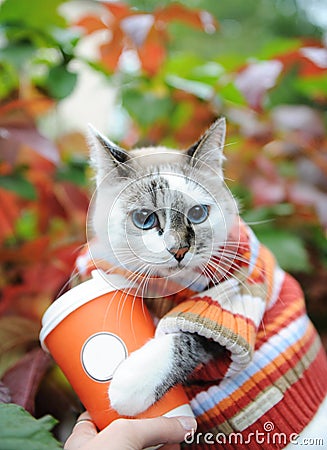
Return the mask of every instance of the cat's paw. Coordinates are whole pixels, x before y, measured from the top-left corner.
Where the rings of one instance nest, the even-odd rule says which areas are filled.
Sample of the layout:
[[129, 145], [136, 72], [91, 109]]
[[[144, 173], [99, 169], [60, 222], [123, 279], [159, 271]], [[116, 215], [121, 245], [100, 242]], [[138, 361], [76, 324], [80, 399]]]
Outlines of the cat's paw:
[[172, 367], [174, 350], [173, 335], [166, 335], [151, 340], [138, 350], [134, 352], [124, 361], [119, 366], [115, 372], [108, 391], [111, 407], [117, 411], [120, 415], [134, 416], [144, 411], [154, 403], [162, 393], [163, 386], [167, 387], [167, 380]]

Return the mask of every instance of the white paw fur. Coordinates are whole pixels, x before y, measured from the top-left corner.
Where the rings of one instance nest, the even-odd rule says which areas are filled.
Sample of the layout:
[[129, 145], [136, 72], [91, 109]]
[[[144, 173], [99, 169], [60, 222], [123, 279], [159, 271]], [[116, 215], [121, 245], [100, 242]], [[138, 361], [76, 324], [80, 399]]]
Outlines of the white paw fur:
[[119, 365], [115, 372], [108, 391], [111, 407], [116, 410], [119, 414], [129, 416], [134, 416], [148, 409], [155, 401], [155, 392], [157, 387], [161, 385], [171, 370], [173, 358], [173, 335], [168, 334], [151, 340], [142, 347], [134, 352], [124, 361]]

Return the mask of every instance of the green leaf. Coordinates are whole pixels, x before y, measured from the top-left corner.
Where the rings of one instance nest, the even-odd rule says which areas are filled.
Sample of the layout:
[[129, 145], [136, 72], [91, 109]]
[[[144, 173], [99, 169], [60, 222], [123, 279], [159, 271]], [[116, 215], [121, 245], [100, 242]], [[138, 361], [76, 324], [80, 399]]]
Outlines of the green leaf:
[[300, 93], [310, 98], [320, 97], [325, 99], [327, 95], [327, 78], [326, 74], [321, 76], [318, 76], [302, 78], [295, 80], [295, 86]]
[[32, 45], [28, 43], [24, 42], [22, 43], [10, 43], [5, 47], [0, 50], [0, 61], [6, 61], [11, 64], [17, 69], [23, 69], [23, 66], [32, 58], [35, 53], [36, 48]]
[[58, 45], [62, 48], [65, 53], [71, 54], [74, 48], [75, 48], [79, 41], [80, 37], [80, 33], [73, 29], [65, 29], [57, 28], [57, 27], [52, 29], [52, 36]]
[[297, 90], [296, 86], [296, 82], [298, 78], [298, 68], [295, 64], [290, 70], [281, 76], [277, 84], [269, 92], [269, 108], [282, 104], [302, 104], [305, 100], [304, 96]]
[[76, 161], [70, 161], [68, 165], [64, 166], [58, 167], [56, 174], [56, 179], [59, 181], [69, 181], [79, 186], [86, 186], [87, 182], [86, 171], [87, 166], [87, 162], [83, 160], [79, 161], [75, 160]]
[[277, 55], [297, 50], [301, 47], [302, 43], [300, 39], [279, 37], [267, 42], [266, 42], [261, 51], [259, 57], [263, 60], [271, 59]]
[[191, 105], [187, 103], [179, 102], [174, 107], [174, 109], [170, 117], [170, 121], [172, 128], [172, 130], [178, 130], [191, 119], [193, 110]]
[[0, 63], [0, 99], [6, 98], [14, 89], [18, 88], [19, 84], [19, 80], [18, 75], [16, 71], [13, 66], [5, 61], [4, 61]]
[[57, 421], [49, 415], [37, 420], [21, 407], [15, 404], [0, 404], [0, 421], [1, 425], [0, 430], [0, 450], [46, 450], [56, 450], [62, 448], [61, 444], [53, 437], [50, 431], [57, 422]]
[[46, 87], [50, 95], [55, 98], [60, 100], [68, 96], [73, 90], [76, 84], [77, 80], [77, 74], [69, 71], [66, 67], [61, 65], [61, 66], [52, 67], [49, 71], [48, 77], [46, 81], [45, 80]]
[[245, 105], [246, 101], [243, 95], [237, 88], [233, 82], [229, 82], [224, 85], [221, 85], [216, 89], [218, 94], [222, 97], [224, 101], [228, 101], [238, 105]]
[[122, 99], [124, 107], [133, 118], [142, 126], [146, 127], [163, 118], [165, 118], [170, 115], [172, 108], [171, 100], [167, 97], [161, 97], [152, 92], [143, 92], [139, 90], [129, 89], [125, 89], [123, 93]]
[[25, 241], [27, 240], [31, 240], [35, 239], [38, 235], [38, 218], [36, 212], [32, 210], [23, 210], [20, 217], [17, 220], [15, 226], [15, 236], [17, 239], [21, 239]]
[[34, 200], [37, 198], [36, 191], [33, 185], [26, 179], [22, 175], [18, 174], [13, 174], [11, 175], [0, 175], [0, 187], [1, 187], [7, 190], [13, 191], [21, 197], [28, 200]]
[[166, 80], [167, 84], [177, 89], [183, 90], [190, 93], [195, 95], [201, 99], [208, 100], [212, 97], [214, 92], [212, 87], [208, 84], [197, 81], [190, 80], [173, 75], [167, 75]]
[[260, 230], [260, 225], [255, 229], [258, 239], [272, 251], [276, 257], [280, 265], [284, 270], [294, 272], [303, 271], [307, 272], [310, 271], [311, 267], [308, 256], [308, 253], [305, 247], [302, 239], [290, 231], [282, 230], [273, 227]]
[[171, 76], [173, 75], [190, 80], [197, 81], [210, 85], [214, 85], [217, 81], [217, 80], [225, 71], [221, 64], [214, 61], [206, 62], [201, 58], [194, 55], [186, 54], [178, 54], [178, 55], [169, 59], [166, 64], [164, 71], [166, 76]]
[[[271, 230], [272, 226], [271, 224], [273, 220], [279, 216], [289, 216], [294, 214], [294, 205], [287, 203], [281, 203], [279, 204], [274, 204], [274, 205], [258, 207], [258, 208], [249, 209], [242, 214], [243, 219], [251, 226], [253, 224], [259, 224], [260, 229], [258, 228], [259, 231], [264, 228], [270, 230]], [[243, 186], [238, 188], [240, 190], [235, 192], [238, 194], [241, 193], [244, 188]], [[241, 194], [240, 198], [243, 200]], [[249, 200], [249, 197], [246, 198]], [[249, 205], [249, 203], [246, 204]]]
[[[252, 218], [247, 219], [247, 214], [252, 211], [254, 211], [249, 208], [251, 208], [253, 203], [252, 196], [250, 189], [246, 187], [243, 185], [237, 184], [233, 182], [229, 184], [227, 179], [227, 183], [230, 190], [233, 196], [237, 201], [240, 207], [241, 214], [244, 220], [249, 224], [252, 220], [253, 222]], [[247, 211], [244, 214], [243, 211]]]
[[214, 86], [216, 86], [218, 81], [225, 71], [221, 65], [213, 61], [205, 63], [203, 60], [193, 55], [185, 54], [187, 55], [179, 55], [169, 60], [166, 65], [164, 79], [166, 83], [169, 86], [188, 92], [195, 95], [200, 98], [207, 100], [212, 98], [214, 93]]
[[215, 84], [220, 76], [224, 74], [225, 70], [222, 66], [216, 62], [212, 61], [196, 67], [194, 67], [190, 74], [193, 79], [205, 83], [210, 84]]
[[0, 23], [23, 23], [29, 26], [29, 27], [44, 30], [54, 26], [64, 27], [66, 23], [65, 19], [58, 13], [58, 8], [65, 0], [5, 0], [2, 4], [0, 10]]

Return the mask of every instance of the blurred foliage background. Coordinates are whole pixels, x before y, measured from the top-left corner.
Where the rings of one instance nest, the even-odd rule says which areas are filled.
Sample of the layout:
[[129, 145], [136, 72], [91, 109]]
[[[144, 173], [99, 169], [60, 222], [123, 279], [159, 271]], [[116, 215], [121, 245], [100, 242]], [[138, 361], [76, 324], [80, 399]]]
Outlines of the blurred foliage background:
[[[183, 148], [193, 143], [217, 116], [225, 115], [228, 123], [226, 178], [230, 188], [240, 200], [243, 216], [253, 227], [259, 238], [274, 251], [282, 267], [294, 274], [305, 289], [309, 313], [326, 343], [327, 321], [326, 285], [327, 167], [326, 113], [327, 99], [327, 4], [322, 0], [233, 0], [226, 2], [203, 0], [164, 1], [130, 0], [123, 3], [113, 2], [46, 0], [3, 0], [0, 4], [0, 233], [1, 250], [0, 289], [0, 419], [9, 423], [0, 430], [0, 441], [13, 449], [10, 418], [19, 419], [20, 427], [15, 426], [14, 435], [22, 440], [24, 450], [60, 448], [59, 441], [64, 439], [81, 406], [60, 371], [39, 347], [38, 338], [42, 314], [69, 280], [77, 253], [85, 241], [85, 220], [91, 192], [84, 134], [60, 120], [60, 108], [83, 80], [83, 71], [88, 70], [102, 79], [105, 90], [90, 92], [95, 102], [111, 98], [110, 116], [102, 118], [107, 127], [101, 130], [127, 148], [139, 145], [160, 143]], [[86, 130], [84, 119], [89, 104], [82, 99], [81, 107], [76, 107], [69, 119]], [[83, 44], [93, 41], [91, 52], [80, 51]], [[59, 420], [53, 436], [50, 432], [56, 421], [49, 414]], [[97, 121], [100, 110], [89, 121]], [[31, 427], [36, 430], [32, 438], [29, 433]]]

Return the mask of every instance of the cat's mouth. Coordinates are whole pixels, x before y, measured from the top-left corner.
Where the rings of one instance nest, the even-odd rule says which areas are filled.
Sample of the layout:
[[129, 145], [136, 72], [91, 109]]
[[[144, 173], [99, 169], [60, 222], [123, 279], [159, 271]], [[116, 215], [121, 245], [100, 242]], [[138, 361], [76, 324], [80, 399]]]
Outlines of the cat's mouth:
[[182, 271], [186, 269], [187, 269], [188, 265], [186, 262], [179, 262], [175, 264], [177, 265], [172, 265], [166, 266], [164, 265], [160, 267], [158, 267], [158, 271], [162, 277], [169, 275], [173, 275], [177, 274]]
[[169, 271], [174, 272], [179, 271], [185, 268], [187, 264], [179, 262], [176, 266], [172, 266], [168, 268]]
[[179, 261], [173, 258], [171, 258], [167, 261], [163, 262], [162, 264], [158, 266], [159, 270], [161, 270], [161, 269], [167, 273], [171, 274], [175, 274], [188, 269], [192, 270], [194, 267], [194, 256], [195, 256], [193, 252], [188, 252], [185, 257]]

